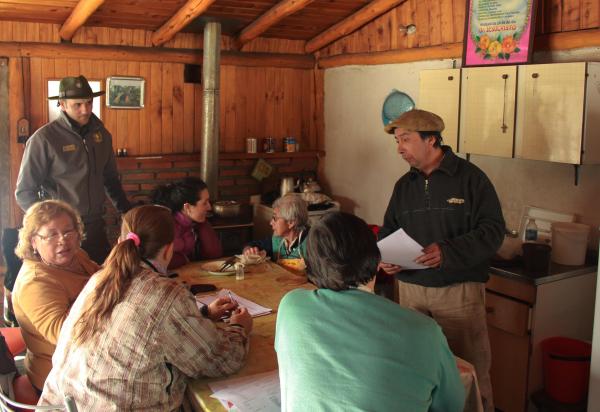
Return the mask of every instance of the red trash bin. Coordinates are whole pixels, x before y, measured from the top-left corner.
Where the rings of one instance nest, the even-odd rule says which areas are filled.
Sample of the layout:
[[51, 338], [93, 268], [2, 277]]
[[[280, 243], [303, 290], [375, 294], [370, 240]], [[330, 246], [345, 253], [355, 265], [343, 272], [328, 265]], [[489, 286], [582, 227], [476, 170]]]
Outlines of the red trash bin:
[[564, 337], [553, 337], [543, 340], [540, 344], [542, 350], [543, 362], [544, 387], [545, 391], [550, 397], [559, 402], [566, 403], [577, 403], [583, 400], [587, 394], [589, 381], [591, 353], [592, 348], [590, 343], [575, 339]]

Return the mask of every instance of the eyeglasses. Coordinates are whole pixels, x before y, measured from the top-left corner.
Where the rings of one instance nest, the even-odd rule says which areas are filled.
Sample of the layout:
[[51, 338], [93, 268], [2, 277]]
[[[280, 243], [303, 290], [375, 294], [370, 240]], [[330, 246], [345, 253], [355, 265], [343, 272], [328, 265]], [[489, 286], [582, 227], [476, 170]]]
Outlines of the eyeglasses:
[[47, 236], [41, 235], [37, 233], [35, 235], [42, 239], [45, 242], [54, 244], [58, 242], [61, 237], [65, 241], [69, 241], [77, 239], [79, 237], [79, 233], [75, 230], [71, 230], [63, 233], [54, 233]]
[[276, 221], [279, 219], [282, 219], [282, 217], [274, 215], [273, 215], [271, 219], [271, 221], [275, 222]]

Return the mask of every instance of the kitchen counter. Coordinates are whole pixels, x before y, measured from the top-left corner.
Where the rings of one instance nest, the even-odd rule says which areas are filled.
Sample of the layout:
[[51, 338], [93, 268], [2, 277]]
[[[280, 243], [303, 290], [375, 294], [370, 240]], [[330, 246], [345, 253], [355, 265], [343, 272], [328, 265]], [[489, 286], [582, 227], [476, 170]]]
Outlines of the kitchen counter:
[[548, 274], [538, 274], [529, 272], [525, 270], [522, 264], [511, 267], [504, 267], [490, 266], [490, 273], [500, 276], [523, 282], [535, 285], [539, 285], [557, 281], [593, 272], [597, 273], [597, 264], [589, 261], [585, 264], [580, 266], [572, 266], [562, 265], [551, 262]]

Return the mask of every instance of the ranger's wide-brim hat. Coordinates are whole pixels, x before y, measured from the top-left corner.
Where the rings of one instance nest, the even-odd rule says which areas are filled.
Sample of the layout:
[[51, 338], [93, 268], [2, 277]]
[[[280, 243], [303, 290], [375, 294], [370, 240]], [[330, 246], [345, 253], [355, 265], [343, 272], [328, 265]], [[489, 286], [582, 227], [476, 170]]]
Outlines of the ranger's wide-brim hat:
[[404, 113], [384, 127], [385, 133], [394, 134], [394, 129], [399, 128], [414, 132], [440, 132], [444, 130], [445, 126], [442, 118], [435, 114], [424, 110], [413, 109]]
[[77, 77], [66, 77], [61, 80], [59, 86], [59, 95], [48, 97], [49, 100], [68, 99], [87, 99], [96, 97], [105, 94], [105, 91], [93, 92], [87, 80], [84, 76], [79, 76]]

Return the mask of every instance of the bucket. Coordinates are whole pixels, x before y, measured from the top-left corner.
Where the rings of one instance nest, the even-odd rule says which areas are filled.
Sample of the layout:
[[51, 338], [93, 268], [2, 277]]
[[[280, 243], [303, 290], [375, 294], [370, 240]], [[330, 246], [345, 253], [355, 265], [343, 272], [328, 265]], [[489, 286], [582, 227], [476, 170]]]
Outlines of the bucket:
[[554, 222], [552, 225], [552, 261], [564, 265], [583, 265], [585, 261], [588, 239], [590, 232], [590, 226], [578, 223], [560, 222]]
[[545, 391], [550, 397], [559, 402], [566, 403], [578, 403], [586, 397], [589, 383], [591, 351], [591, 344], [580, 340], [563, 337], [552, 337], [544, 340], [540, 343], [543, 359], [543, 365], [544, 387]]

